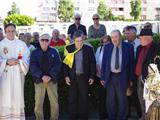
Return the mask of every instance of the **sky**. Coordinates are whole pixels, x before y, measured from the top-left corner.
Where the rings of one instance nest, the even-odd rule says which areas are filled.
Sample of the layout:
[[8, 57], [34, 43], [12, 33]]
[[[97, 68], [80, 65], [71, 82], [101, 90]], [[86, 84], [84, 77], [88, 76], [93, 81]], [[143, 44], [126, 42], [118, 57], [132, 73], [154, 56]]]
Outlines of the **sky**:
[[18, 8], [20, 9], [20, 13], [23, 14], [29, 15], [34, 18], [36, 14], [37, 6], [37, 0], [0, 0], [0, 17], [5, 18], [7, 16], [7, 12], [11, 10], [12, 1], [13, 2], [15, 2], [16, 3]]

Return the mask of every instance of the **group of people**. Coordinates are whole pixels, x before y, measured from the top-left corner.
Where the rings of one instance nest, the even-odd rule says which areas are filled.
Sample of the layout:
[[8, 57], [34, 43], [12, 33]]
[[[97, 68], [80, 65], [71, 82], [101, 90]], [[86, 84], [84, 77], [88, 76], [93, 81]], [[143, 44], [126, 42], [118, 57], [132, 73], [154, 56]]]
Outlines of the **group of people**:
[[[148, 27], [142, 29], [138, 39], [137, 36], [137, 29], [133, 26], [125, 26], [123, 33], [126, 38], [123, 42], [121, 32], [117, 29], [112, 31], [110, 36], [107, 34], [105, 26], [99, 23], [99, 15], [94, 13], [93, 17], [94, 25], [90, 25], [88, 33], [88, 38], [100, 38], [100, 45], [95, 54], [93, 47], [89, 44], [85, 44], [84, 40], [87, 38], [87, 33], [84, 25], [80, 24], [81, 16], [77, 13], [75, 16], [75, 23], [71, 25], [68, 30], [69, 40], [73, 43], [66, 46], [62, 61], [58, 52], [53, 46], [66, 45], [65, 41], [61, 38], [57, 29], [54, 29], [52, 33], [52, 37], [46, 33], [40, 36], [38, 32], [33, 33], [34, 42], [32, 42], [32, 35], [28, 33], [18, 37], [22, 40], [16, 39], [16, 26], [12, 23], [5, 25], [4, 29], [6, 36], [3, 40], [0, 41], [0, 119], [19, 120], [25, 120], [24, 105], [24, 92], [23, 94], [25, 76], [30, 68], [35, 88], [35, 109], [34, 109], [36, 120], [44, 120], [43, 109], [43, 104], [46, 92], [47, 92], [50, 104], [51, 111], [50, 118], [52, 120], [58, 120], [59, 115], [58, 94], [57, 90], [58, 88], [58, 81], [61, 71], [63, 71], [65, 84], [69, 86], [68, 97], [68, 105], [69, 119], [72, 120], [88, 120], [88, 90], [89, 86], [95, 83], [98, 85], [99, 109], [99, 113], [100, 119], [105, 119], [108, 117], [109, 120], [127, 120], [129, 115], [131, 114], [131, 105], [135, 107], [138, 116], [141, 120], [145, 120], [147, 111], [144, 98], [143, 97], [143, 91], [145, 80], [148, 75], [148, 67], [150, 63], [155, 62], [155, 57], [159, 55], [159, 45], [154, 42], [152, 29]], [[160, 69], [160, 62], [158, 59], [156, 63]]]

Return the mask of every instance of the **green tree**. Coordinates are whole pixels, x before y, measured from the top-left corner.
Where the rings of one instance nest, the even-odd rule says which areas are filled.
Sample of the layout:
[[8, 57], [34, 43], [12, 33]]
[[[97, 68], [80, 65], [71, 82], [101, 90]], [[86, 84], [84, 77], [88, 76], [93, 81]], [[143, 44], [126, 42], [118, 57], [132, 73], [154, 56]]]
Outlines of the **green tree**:
[[69, 22], [72, 17], [73, 17], [74, 13], [74, 5], [72, 0], [60, 0], [59, 3], [58, 12], [58, 16], [61, 21], [65, 22]]
[[100, 17], [100, 20], [113, 20], [114, 19], [114, 15], [112, 13], [111, 8], [110, 8], [106, 5], [105, 0], [100, 0], [99, 3], [99, 5], [97, 9], [98, 13]]
[[18, 8], [17, 7], [16, 3], [14, 1], [11, 6], [11, 10], [8, 12], [8, 16], [12, 14], [16, 14], [14, 13], [20, 14], [20, 9]]
[[13, 23], [17, 26], [29, 26], [34, 24], [34, 21], [30, 16], [18, 14], [13, 14], [9, 15], [6, 19], [5, 17], [4, 24], [5, 25], [12, 22]]
[[142, 8], [142, 7], [141, 3], [142, 5], [141, 0], [131, 0], [130, 5], [131, 3], [131, 10], [130, 14], [133, 18], [135, 22], [136, 21], [140, 20], [141, 13], [142, 11], [141, 12]]
[[100, 0], [99, 3], [99, 5], [97, 9], [98, 13], [100, 17], [100, 20], [105, 20], [105, 19], [107, 12], [107, 7], [105, 1], [106, 0]]

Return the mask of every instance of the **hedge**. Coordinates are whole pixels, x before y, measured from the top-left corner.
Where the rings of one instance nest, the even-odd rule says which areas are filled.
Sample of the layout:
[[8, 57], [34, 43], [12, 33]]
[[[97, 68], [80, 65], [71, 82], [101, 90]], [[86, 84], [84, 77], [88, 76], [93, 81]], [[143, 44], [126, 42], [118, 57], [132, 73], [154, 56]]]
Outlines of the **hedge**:
[[[29, 72], [26, 77], [24, 90], [25, 100], [25, 108], [26, 116], [29, 116], [34, 115], [34, 102], [35, 104], [34, 97], [34, 86], [30, 72]], [[58, 84], [59, 103], [60, 109], [60, 113], [62, 112], [66, 112], [67, 110], [67, 97], [68, 87], [64, 82], [63, 72], [61, 70], [61, 72]], [[92, 110], [97, 110], [98, 102], [98, 85], [96, 84], [94, 84], [89, 87], [89, 94], [88, 92], [89, 100], [89, 109]], [[99, 39], [88, 39], [90, 40], [85, 41], [93, 46], [95, 51], [96, 51], [97, 47], [98, 48], [100, 41]], [[45, 116], [49, 116], [49, 110], [50, 110], [49, 106], [49, 102], [47, 96], [44, 103], [44, 112]], [[160, 41], [160, 34], [155, 34], [153, 38], [154, 38], [154, 41], [159, 43]], [[56, 47], [58, 50], [61, 56], [63, 56], [64, 46], [60, 46], [62, 47]]]

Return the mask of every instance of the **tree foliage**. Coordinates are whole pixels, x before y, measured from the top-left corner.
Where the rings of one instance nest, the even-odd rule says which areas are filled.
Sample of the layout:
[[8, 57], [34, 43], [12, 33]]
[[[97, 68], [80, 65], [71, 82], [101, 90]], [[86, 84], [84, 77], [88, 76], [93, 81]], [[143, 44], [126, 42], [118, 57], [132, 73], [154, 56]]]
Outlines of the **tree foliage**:
[[14, 1], [11, 6], [11, 10], [8, 12], [8, 16], [14, 14], [20, 14], [20, 9], [18, 8], [17, 7], [16, 3]]
[[108, 12], [107, 7], [105, 1], [106, 0], [100, 0], [99, 3], [99, 5], [97, 9], [98, 13], [100, 17], [100, 20], [105, 20], [107, 12]]
[[110, 8], [106, 5], [105, 0], [100, 0], [99, 5], [97, 9], [98, 13], [100, 17], [100, 20], [107, 20], [107, 21], [111, 20], [115, 20], [115, 18], [113, 14], [112, 13], [111, 8]]
[[136, 21], [140, 20], [141, 13], [142, 11], [141, 12], [142, 9], [141, 0], [131, 0], [130, 5], [131, 3], [131, 10], [130, 14], [133, 18], [135, 22]]
[[34, 24], [34, 21], [30, 16], [18, 14], [13, 14], [9, 15], [6, 19], [5, 17], [4, 24], [5, 25], [9, 23], [13, 23], [17, 26], [29, 26]]
[[58, 12], [58, 16], [61, 21], [65, 22], [69, 22], [72, 17], [73, 17], [74, 13], [74, 5], [72, 0], [60, 0], [59, 3]]

